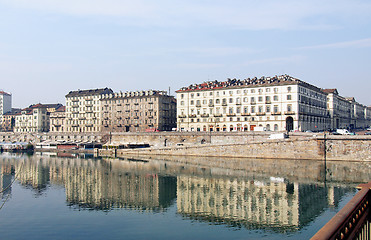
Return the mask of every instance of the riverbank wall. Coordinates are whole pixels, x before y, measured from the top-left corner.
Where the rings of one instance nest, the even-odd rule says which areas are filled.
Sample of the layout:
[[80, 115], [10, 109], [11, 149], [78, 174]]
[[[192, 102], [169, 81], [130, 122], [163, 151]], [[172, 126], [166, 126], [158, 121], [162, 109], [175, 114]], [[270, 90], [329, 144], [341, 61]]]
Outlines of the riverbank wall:
[[314, 160], [343, 161], [371, 161], [371, 138], [367, 136], [337, 136], [327, 137], [322, 135], [314, 138], [301, 138], [291, 139], [269, 140], [244, 142], [221, 144], [207, 144], [188, 146], [179, 146], [137, 149], [107, 149], [96, 150], [96, 154], [100, 156], [124, 157], [127, 155], [160, 155], [183, 156], [201, 156], [231, 158], [254, 158], [277, 159]]

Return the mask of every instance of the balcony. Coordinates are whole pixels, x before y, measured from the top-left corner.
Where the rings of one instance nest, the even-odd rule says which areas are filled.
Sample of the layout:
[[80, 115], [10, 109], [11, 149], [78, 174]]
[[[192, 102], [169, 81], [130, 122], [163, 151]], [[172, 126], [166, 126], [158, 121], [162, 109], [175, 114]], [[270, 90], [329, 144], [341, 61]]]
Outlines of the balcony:
[[256, 115], [259, 116], [263, 116], [267, 114], [264, 112], [257, 112]]
[[227, 117], [232, 117], [237, 115], [234, 113], [229, 113], [228, 112]]
[[196, 107], [201, 107], [201, 104], [196, 104]]
[[281, 115], [281, 112], [272, 112], [271, 115]]
[[241, 113], [241, 116], [251, 116], [251, 114], [249, 113]]
[[256, 104], [255, 100], [254, 102], [249, 103], [252, 105], [256, 105]]
[[285, 111], [285, 115], [295, 115], [295, 112], [291, 111]]
[[209, 114], [204, 114], [206, 113], [202, 114], [201, 113], [201, 117], [209, 117]]
[[207, 106], [211, 107], [214, 107], [214, 104], [210, 104]]
[[178, 118], [186, 118], [186, 115], [178, 115]]
[[222, 117], [224, 115], [220, 114], [214, 114], [214, 117]]
[[196, 118], [196, 114], [191, 114], [190, 113], [189, 118]]
[[87, 124], [84, 126], [89, 127], [93, 127], [93, 124]]
[[87, 107], [93, 107], [93, 104], [89, 104], [91, 103], [84, 105]]
[[271, 102], [272, 101], [269, 100], [265, 101], [265, 104], [271, 104]]
[[227, 103], [222, 103], [222, 106], [227, 106]]

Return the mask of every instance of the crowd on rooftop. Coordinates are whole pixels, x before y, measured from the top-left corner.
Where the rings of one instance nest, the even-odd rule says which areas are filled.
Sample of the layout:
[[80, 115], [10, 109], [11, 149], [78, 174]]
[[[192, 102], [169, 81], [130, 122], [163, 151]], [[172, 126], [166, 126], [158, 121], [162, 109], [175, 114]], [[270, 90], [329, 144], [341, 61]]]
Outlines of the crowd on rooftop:
[[201, 90], [219, 88], [225, 88], [238, 86], [257, 85], [264, 85], [278, 83], [288, 81], [299, 81], [301, 80], [295, 78], [288, 75], [283, 75], [277, 76], [277, 75], [273, 77], [264, 77], [264, 76], [260, 78], [255, 77], [253, 78], [247, 78], [242, 80], [238, 79], [232, 79], [228, 78], [227, 81], [220, 82], [216, 80], [214, 81], [205, 82], [200, 84], [193, 84], [187, 87], [184, 87], [180, 89], [180, 91], [195, 90]]

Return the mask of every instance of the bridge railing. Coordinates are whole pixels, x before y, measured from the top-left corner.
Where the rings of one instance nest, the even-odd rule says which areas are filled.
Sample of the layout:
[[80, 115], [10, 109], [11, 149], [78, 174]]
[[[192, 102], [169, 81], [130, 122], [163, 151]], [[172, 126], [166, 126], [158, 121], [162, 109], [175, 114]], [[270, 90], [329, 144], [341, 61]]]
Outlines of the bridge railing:
[[321, 229], [310, 239], [312, 240], [339, 240], [348, 239], [371, 240], [371, 226], [370, 222], [371, 218], [370, 204], [371, 196], [371, 181], [367, 184], [360, 184], [357, 188], [361, 189], [351, 200], [346, 206], [342, 209]]

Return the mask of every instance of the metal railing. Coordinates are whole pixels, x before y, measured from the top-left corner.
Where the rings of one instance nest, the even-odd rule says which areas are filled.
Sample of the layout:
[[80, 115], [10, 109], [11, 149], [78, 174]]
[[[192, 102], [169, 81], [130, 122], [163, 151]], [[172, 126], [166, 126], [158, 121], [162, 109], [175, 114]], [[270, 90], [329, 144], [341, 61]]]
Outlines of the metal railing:
[[342, 209], [321, 229], [310, 239], [313, 240], [327, 240], [331, 239], [337, 240], [350, 239], [371, 240], [371, 222], [370, 224], [371, 216], [370, 206], [371, 192], [371, 181], [367, 184], [360, 184], [357, 188], [361, 189], [351, 200], [346, 206]]

